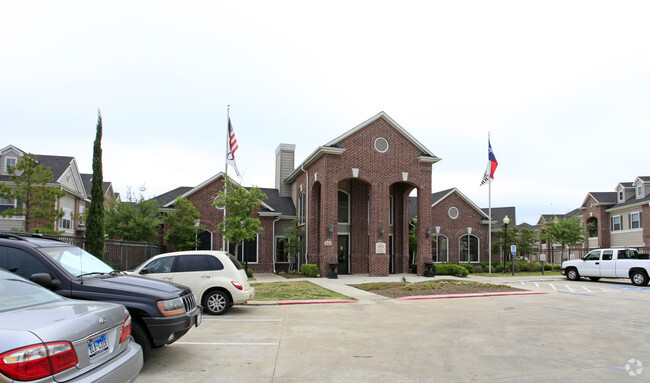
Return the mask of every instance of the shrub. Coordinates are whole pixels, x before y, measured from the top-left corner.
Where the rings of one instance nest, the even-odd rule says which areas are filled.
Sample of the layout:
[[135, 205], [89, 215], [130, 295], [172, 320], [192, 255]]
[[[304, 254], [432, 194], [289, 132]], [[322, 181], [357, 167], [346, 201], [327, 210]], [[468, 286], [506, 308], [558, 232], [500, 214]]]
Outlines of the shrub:
[[546, 263], [545, 265], [544, 263], [544, 270], [547, 271], [552, 271], [553, 266], [550, 264]]
[[483, 273], [484, 271], [483, 267], [481, 265], [478, 265], [474, 266], [473, 274], [474, 273]]
[[440, 264], [435, 265], [435, 275], [453, 275], [463, 277], [468, 276], [469, 272], [466, 268], [459, 265], [459, 264], [446, 263]]
[[417, 265], [416, 263], [412, 263], [411, 265], [410, 263], [409, 269], [409, 273], [417, 274]]
[[247, 277], [249, 278], [253, 278], [253, 270], [249, 268], [247, 268], [247, 263], [243, 261], [240, 261], [240, 263], [244, 270], [246, 270]]
[[316, 264], [303, 264], [301, 267], [300, 273], [309, 277], [317, 277], [318, 275], [318, 268]]
[[541, 272], [541, 265], [537, 263], [528, 263], [527, 266], [527, 270], [525, 271], [534, 272]]
[[462, 263], [458, 264], [462, 267], [463, 267], [470, 273], [474, 272], [474, 265], [473, 265], [470, 263]]
[[553, 264], [552, 266], [552, 270], [554, 271], [558, 271], [561, 270], [561, 265], [559, 264]]
[[499, 273], [503, 272], [504, 268], [503, 264], [499, 263], [499, 264], [493, 266], [493, 270], [495, 273]]

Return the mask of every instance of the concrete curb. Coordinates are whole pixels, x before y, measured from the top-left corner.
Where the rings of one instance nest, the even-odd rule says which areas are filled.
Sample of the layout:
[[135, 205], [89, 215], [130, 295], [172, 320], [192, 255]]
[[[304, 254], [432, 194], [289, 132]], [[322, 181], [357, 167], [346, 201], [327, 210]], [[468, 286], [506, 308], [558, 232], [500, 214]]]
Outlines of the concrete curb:
[[504, 292], [486, 293], [464, 294], [455, 294], [439, 295], [417, 296], [410, 296], [395, 298], [395, 300], [412, 300], [435, 299], [462, 298], [479, 297], [501, 296], [524, 295], [547, 294], [547, 292], [527, 291], [522, 291], [520, 292]]
[[[414, 300], [439, 299], [464, 298], [479, 297], [502, 296], [527, 295], [548, 294], [548, 292], [528, 291], [521, 291], [517, 292], [504, 292], [486, 293], [464, 294], [427, 295], [423, 296], [409, 296], [397, 298], [393, 300], [405, 301]], [[326, 300], [299, 300], [277, 301], [251, 301], [247, 302], [247, 305], [260, 306], [285, 305], [295, 305], [318, 304], [351, 303], [359, 303], [359, 300], [331, 299]]]

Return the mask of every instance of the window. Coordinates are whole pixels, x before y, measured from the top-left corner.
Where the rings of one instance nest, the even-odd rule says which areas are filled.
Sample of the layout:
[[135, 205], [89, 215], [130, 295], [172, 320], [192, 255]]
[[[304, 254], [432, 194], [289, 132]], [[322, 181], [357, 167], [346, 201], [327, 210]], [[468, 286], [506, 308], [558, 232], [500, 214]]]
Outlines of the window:
[[16, 205], [15, 206], [16, 201], [15, 199], [11, 200], [7, 200], [2, 198], [0, 198], [0, 212], [10, 209], [14, 208]]
[[629, 216], [629, 225], [630, 229], [638, 229], [642, 227], [641, 218], [641, 212], [637, 212], [635, 213], [631, 213]]
[[275, 259], [277, 263], [287, 263], [289, 262], [288, 253], [285, 247], [285, 242], [282, 237], [276, 237], [276, 257]]
[[468, 234], [460, 237], [459, 242], [459, 262], [479, 262], [479, 242], [478, 237]]
[[376, 150], [381, 153], [385, 153], [388, 149], [389, 148], [389, 144], [387, 140], [382, 137], [380, 137], [375, 140], [374, 144], [375, 150]]
[[303, 192], [299, 194], [298, 203], [298, 210], [299, 224], [301, 225], [305, 224], [305, 193]]
[[45, 273], [50, 274], [50, 270], [38, 259], [23, 250], [10, 247], [2, 247], [0, 250], [0, 268], [4, 269], [19, 275], [27, 279], [30, 279], [31, 275], [37, 273]]
[[224, 268], [223, 263], [216, 257], [211, 255], [207, 255], [206, 258], [208, 265], [208, 270], [223, 270]]
[[185, 255], [178, 257], [176, 272], [189, 272], [202, 271], [206, 270], [206, 261], [204, 255]]
[[349, 223], [349, 196], [346, 192], [339, 190], [338, 193], [338, 223]]
[[459, 212], [458, 208], [452, 206], [452, 207], [449, 208], [448, 213], [448, 214], [451, 219], [455, 219], [458, 218], [459, 214]]
[[153, 260], [144, 267], [143, 270], [147, 269], [147, 273], [155, 274], [164, 273], [168, 273], [172, 271], [173, 262], [175, 257], [164, 257]]
[[613, 258], [613, 250], [605, 250], [604, 252], [603, 250], [602, 259], [603, 261], [608, 260], [612, 260]]
[[248, 241], [244, 241], [243, 243], [236, 246], [232, 243], [229, 243], [229, 253], [235, 254], [235, 249], [237, 246], [237, 259], [241, 261], [242, 260], [248, 263], [258, 263], [257, 250], [257, 236], [255, 239]]
[[593, 251], [587, 254], [584, 259], [586, 261], [596, 261], [600, 260], [601, 251], [599, 250], [595, 250], [597, 251]]
[[623, 201], [624, 199], [624, 195], [623, 191], [619, 191], [619, 197], [618, 195], [619, 202]]
[[71, 210], [67, 209], [63, 209], [64, 214], [61, 220], [61, 229], [71, 229], [72, 223], [72, 219], [71, 214], [72, 214]]
[[637, 193], [636, 197], [639, 198], [643, 198], [643, 185], [641, 184], [637, 186]]
[[17, 162], [17, 158], [15, 157], [7, 157], [6, 156], [5, 161], [4, 171], [7, 172], [9, 167], [15, 167]]
[[436, 238], [437, 242], [432, 245], [432, 252], [433, 256], [432, 257], [434, 262], [448, 262], [448, 238], [443, 235], [437, 235]]
[[623, 230], [622, 225], [622, 216], [618, 215], [620, 216], [615, 216], [611, 217], [611, 230], [614, 231], [618, 231]]
[[85, 206], [84, 205], [80, 205], [82, 206], [79, 206], [79, 224], [82, 225], [84, 224], [85, 220], [85, 213], [84, 215], [85, 210]]

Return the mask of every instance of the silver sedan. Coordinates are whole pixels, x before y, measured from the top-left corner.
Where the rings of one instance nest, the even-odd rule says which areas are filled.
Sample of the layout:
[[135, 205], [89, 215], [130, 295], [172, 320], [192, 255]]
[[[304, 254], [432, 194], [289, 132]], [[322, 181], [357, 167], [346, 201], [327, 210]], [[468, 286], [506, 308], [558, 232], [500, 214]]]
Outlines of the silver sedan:
[[81, 301], [64, 298], [14, 274], [0, 268], [0, 382], [24, 381], [39, 382], [65, 381], [70, 382], [134, 382], [142, 367], [143, 361], [141, 347], [131, 339], [131, 318], [124, 306], [112, 303]]

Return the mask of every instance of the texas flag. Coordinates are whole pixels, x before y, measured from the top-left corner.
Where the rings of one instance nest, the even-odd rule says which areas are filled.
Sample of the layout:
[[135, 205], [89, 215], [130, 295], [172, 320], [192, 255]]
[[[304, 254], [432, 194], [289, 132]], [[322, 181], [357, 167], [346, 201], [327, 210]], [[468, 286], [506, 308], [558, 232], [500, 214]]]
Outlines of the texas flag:
[[480, 186], [484, 185], [485, 183], [490, 181], [494, 179], [494, 174], [498, 164], [491, 147], [490, 141], [488, 139], [488, 161], [486, 169], [482, 180]]

